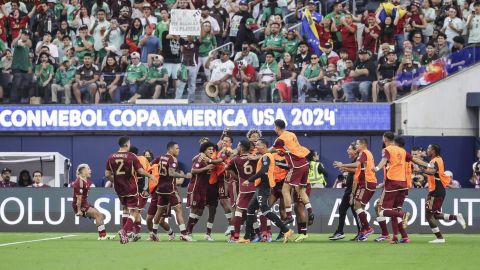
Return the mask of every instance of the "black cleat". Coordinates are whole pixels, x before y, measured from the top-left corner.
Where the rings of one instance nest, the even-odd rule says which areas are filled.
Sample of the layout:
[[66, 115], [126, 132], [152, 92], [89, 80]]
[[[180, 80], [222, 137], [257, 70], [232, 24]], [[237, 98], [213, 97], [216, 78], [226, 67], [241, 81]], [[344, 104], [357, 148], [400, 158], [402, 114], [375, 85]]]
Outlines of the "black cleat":
[[288, 218], [287, 216], [287, 219], [283, 221], [284, 225], [287, 226], [289, 224], [293, 223], [294, 221], [293, 217]]
[[314, 220], [314, 215], [315, 214], [312, 213], [308, 214], [308, 226], [311, 226], [313, 224]]

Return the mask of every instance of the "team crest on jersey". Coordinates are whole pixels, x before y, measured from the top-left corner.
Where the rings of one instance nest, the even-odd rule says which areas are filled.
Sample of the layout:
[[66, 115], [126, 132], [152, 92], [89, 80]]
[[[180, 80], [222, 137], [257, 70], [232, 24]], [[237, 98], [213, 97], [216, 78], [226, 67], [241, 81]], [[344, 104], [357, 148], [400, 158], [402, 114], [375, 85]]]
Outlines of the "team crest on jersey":
[[199, 163], [196, 163], [195, 166], [196, 168], [200, 167]]
[[83, 193], [83, 189], [80, 189], [80, 193]]
[[174, 168], [177, 166], [176, 163], [173, 163], [171, 166]]

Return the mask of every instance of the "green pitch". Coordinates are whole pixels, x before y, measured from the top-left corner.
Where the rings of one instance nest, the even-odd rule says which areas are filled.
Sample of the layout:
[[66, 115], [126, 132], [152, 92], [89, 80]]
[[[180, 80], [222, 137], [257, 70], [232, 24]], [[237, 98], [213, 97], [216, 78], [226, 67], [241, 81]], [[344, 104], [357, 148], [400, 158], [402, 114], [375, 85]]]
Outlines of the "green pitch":
[[[156, 243], [146, 241], [147, 234], [142, 235], [143, 239], [138, 242], [120, 245], [118, 240], [106, 241], [97, 241], [97, 235], [93, 233], [0, 233], [0, 269], [50, 269], [86, 269], [90, 270], [101, 269], [207, 269], [211, 270], [222, 269], [228, 270], [233, 269], [291, 269], [295, 270], [312, 269], [320, 270], [329, 269], [388, 269], [402, 269], [406, 270], [417, 269], [447, 269], [451, 270], [464, 269], [478, 269], [480, 262], [479, 250], [480, 246], [480, 235], [446, 235], [447, 244], [434, 245], [426, 243], [434, 237], [430, 235], [411, 235], [412, 243], [401, 245], [373, 242], [373, 237], [367, 242], [351, 242], [346, 239], [334, 243], [327, 239], [328, 235], [313, 234], [303, 243], [278, 243], [230, 244], [225, 242], [225, 235], [215, 234], [215, 242], [200, 241], [191, 243], [177, 241], [167, 242], [165, 234], [161, 234], [161, 242]], [[61, 239], [43, 240], [68, 235], [76, 235]], [[196, 234], [196, 238], [200, 239], [204, 235]], [[36, 242], [25, 241], [40, 240]]]

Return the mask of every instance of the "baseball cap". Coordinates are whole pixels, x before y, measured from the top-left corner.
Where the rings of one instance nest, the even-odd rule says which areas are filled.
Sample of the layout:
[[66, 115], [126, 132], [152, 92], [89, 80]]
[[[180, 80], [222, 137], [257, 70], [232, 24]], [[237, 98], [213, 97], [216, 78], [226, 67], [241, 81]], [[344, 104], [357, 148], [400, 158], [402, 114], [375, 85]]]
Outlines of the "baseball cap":
[[130, 12], [130, 10], [128, 6], [125, 6], [121, 8], [120, 12], [126, 12], [124, 11], [129, 12]]
[[327, 42], [323, 47], [327, 49], [328, 49], [332, 48], [332, 44], [329, 42]]
[[10, 172], [11, 174], [12, 170], [8, 168], [4, 168], [1, 173], [2, 174], [6, 172]]
[[395, 50], [390, 49], [387, 53], [387, 55], [390, 54], [395, 54]]
[[248, 18], [246, 21], [246, 25], [254, 24], [255, 23], [255, 19], [251, 18]]
[[307, 2], [307, 5], [313, 4], [311, 5], [315, 5], [318, 3], [315, 1], [311, 0]]
[[147, 3], [143, 5], [143, 9], [147, 8], [151, 9], [151, 5], [148, 3]]
[[132, 52], [130, 56], [132, 57], [130, 58], [140, 58], [140, 54], [138, 52], [134, 52], [133, 53]]
[[208, 6], [204, 5], [200, 7], [202, 8], [201, 9], [202, 11], [207, 10], [207, 11], [210, 10]]
[[58, 1], [54, 0], [48, 0], [45, 2], [50, 3], [55, 3]]
[[248, 5], [248, 0], [241, 0], [239, 3], [239, 5]]
[[359, 50], [358, 53], [359, 54], [369, 54], [369, 51], [363, 48]]
[[29, 35], [30, 33], [31, 32], [27, 29], [22, 29], [21, 32], [21, 34], [24, 34]]

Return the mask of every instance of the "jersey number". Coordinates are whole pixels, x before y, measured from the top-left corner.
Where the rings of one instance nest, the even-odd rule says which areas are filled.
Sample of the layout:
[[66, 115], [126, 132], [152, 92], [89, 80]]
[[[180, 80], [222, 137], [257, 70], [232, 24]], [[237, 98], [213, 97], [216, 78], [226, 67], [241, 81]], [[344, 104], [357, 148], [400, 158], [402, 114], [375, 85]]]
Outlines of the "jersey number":
[[124, 175], [125, 173], [124, 169], [123, 171], [124, 164], [124, 160], [122, 159], [116, 159], [115, 161], [118, 167], [116, 171], [116, 175]]
[[249, 175], [253, 173], [253, 168], [251, 164], [250, 163], [246, 163], [244, 166], [244, 173], [247, 175]]
[[159, 174], [162, 176], [167, 176], [168, 174], [166, 167], [167, 163], [163, 162], [161, 162], [159, 163], [160, 167], [159, 167], [160, 169]]

